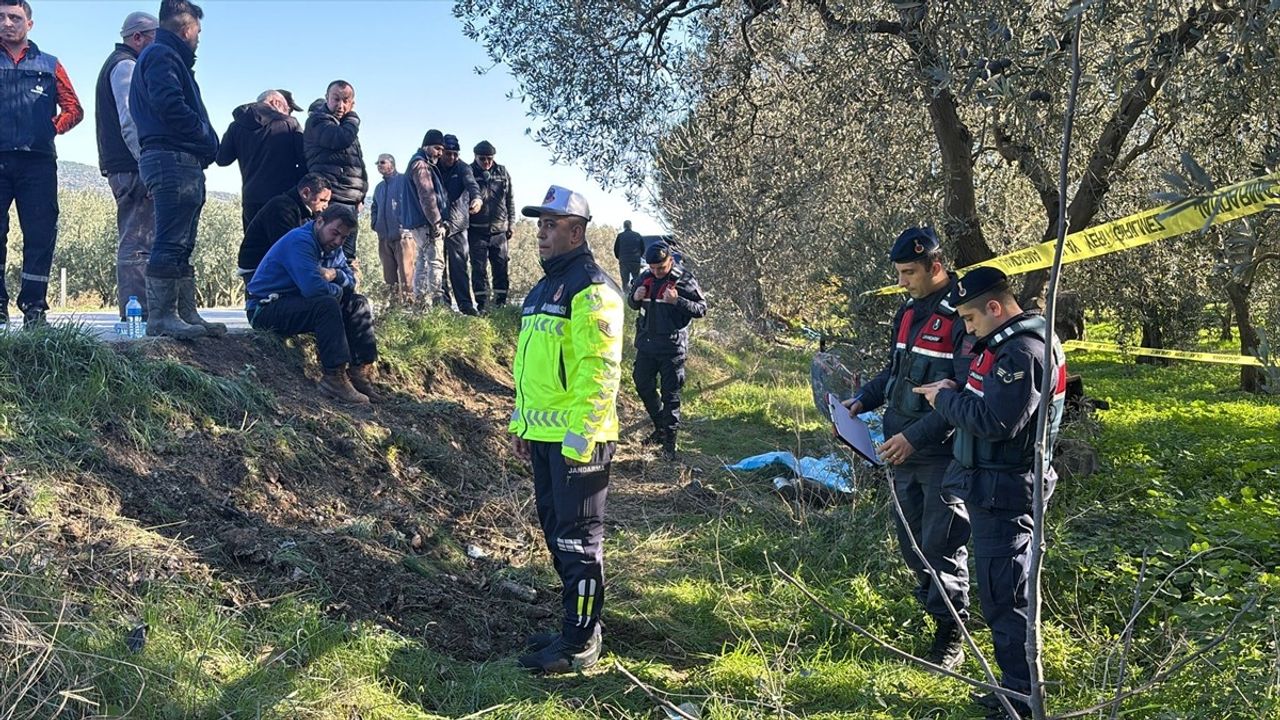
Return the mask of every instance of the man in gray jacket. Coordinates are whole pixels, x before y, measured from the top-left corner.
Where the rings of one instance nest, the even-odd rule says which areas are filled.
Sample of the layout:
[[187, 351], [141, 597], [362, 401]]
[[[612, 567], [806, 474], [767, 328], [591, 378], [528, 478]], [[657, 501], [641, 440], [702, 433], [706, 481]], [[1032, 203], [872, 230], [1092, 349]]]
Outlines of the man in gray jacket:
[[371, 225], [378, 238], [378, 252], [385, 282], [389, 289], [392, 303], [412, 301], [417, 253], [416, 240], [412, 232], [402, 227], [399, 207], [404, 190], [405, 176], [397, 172], [394, 156], [384, 153], [378, 157], [376, 168], [383, 178], [375, 188], [371, 208]]
[[141, 51], [155, 40], [159, 20], [146, 12], [133, 12], [125, 18], [121, 31], [121, 38], [101, 69], [96, 86], [95, 120], [100, 172], [107, 178], [116, 203], [118, 236], [117, 267], [118, 311], [124, 321], [126, 304], [131, 296], [137, 297], [143, 308], [143, 317], [147, 315], [145, 271], [155, 237], [155, 205], [141, 180], [138, 169], [140, 150], [138, 135], [129, 106], [129, 91], [135, 64]]

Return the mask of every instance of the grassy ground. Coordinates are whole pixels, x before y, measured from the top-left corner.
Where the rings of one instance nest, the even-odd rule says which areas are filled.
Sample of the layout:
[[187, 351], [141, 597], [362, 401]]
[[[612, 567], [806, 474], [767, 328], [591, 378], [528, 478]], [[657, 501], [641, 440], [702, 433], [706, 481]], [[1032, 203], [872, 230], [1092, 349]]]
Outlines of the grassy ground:
[[[652, 718], [663, 714], [613, 666], [618, 662], [653, 687], [713, 718], [978, 718], [964, 686], [897, 662], [825, 616], [771, 569], [773, 562], [801, 577], [826, 603], [906, 650], [922, 651], [927, 623], [908, 597], [909, 579], [892, 543], [888, 500], [876, 476], [860, 477], [857, 497], [831, 508], [790, 504], [768, 492], [770, 473], [739, 477], [719, 469], [723, 461], [774, 448], [824, 455], [831, 447], [810, 400], [807, 352], [722, 331], [703, 333], [690, 362], [685, 463], [669, 464], [628, 442], [616, 465], [607, 553], [610, 577], [607, 653], [601, 665], [581, 676], [550, 680], [520, 675], [502, 647], [487, 661], [470, 660], [382, 622], [344, 619], [342, 589], [331, 582], [238, 603], [240, 578], [206, 560], [205, 548], [139, 522], [110, 492], [78, 489], [70, 473], [113, 451], [103, 433], [160, 452], [196, 427], [213, 434], [244, 432], [246, 412], [270, 415], [275, 391], [253, 375], [213, 377], [171, 361], [116, 354], [71, 333], [0, 337], [0, 449], [0, 718], [115, 716], [147, 718]], [[1103, 471], [1088, 478], [1063, 482], [1053, 502], [1046, 659], [1055, 710], [1085, 706], [1114, 692], [1122, 635], [1143, 572], [1128, 675], [1138, 684], [1218, 636], [1248, 601], [1256, 602], [1219, 645], [1165, 685], [1124, 705], [1125, 718], [1280, 718], [1277, 599], [1280, 591], [1280, 402], [1232, 393], [1232, 370], [1198, 365], [1138, 366], [1100, 355], [1072, 354], [1073, 370], [1085, 375], [1088, 394], [1110, 400], [1112, 408], [1070, 431], [1099, 448]], [[392, 318], [383, 328], [385, 371], [407, 383], [464, 354], [493, 373], [506, 362], [515, 316], [488, 322], [441, 316]], [[552, 583], [544, 552], [526, 538], [526, 561], [511, 570], [538, 587]], [[256, 429], [254, 448], [302, 447], [288, 420]], [[131, 651], [127, 638], [145, 624], [145, 646]]]

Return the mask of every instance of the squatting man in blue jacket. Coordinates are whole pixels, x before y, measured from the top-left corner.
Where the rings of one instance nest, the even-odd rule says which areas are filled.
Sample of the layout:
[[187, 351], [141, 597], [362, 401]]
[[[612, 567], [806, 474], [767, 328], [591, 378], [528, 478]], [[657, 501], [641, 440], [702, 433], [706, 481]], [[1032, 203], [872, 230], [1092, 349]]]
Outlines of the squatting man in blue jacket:
[[321, 392], [344, 403], [364, 404], [381, 400], [368, 375], [370, 365], [378, 358], [370, 304], [364, 296], [355, 292], [356, 279], [343, 250], [343, 244], [356, 228], [357, 218], [354, 209], [347, 205], [330, 205], [314, 220], [289, 232], [271, 247], [259, 265], [248, 287], [246, 310], [251, 326], [257, 330], [270, 330], [286, 336], [313, 332], [324, 375], [318, 386]]
[[[636, 356], [632, 374], [636, 388], [654, 425], [654, 430], [645, 440], [645, 444], [660, 445], [668, 458], [674, 458], [680, 421], [681, 391], [685, 381], [685, 365], [688, 346], [688, 326], [693, 319], [705, 317], [707, 302], [692, 274], [676, 262], [667, 244], [658, 242], [648, 248], [644, 256], [648, 268], [632, 281], [627, 298], [630, 307], [638, 311], [635, 338]], [[661, 377], [661, 397], [658, 392], [658, 377]]]
[[[964, 387], [949, 378], [915, 388], [955, 430], [952, 459], [943, 482], [944, 490], [963, 498], [971, 521], [976, 573], [984, 619], [990, 628], [1002, 686], [1025, 695], [1031, 690], [1030, 670], [1025, 649], [1033, 517], [1033, 498], [1037, 416], [1042, 403], [1049, 403], [1048, 430], [1050, 449], [1056, 437], [1063, 413], [1067, 377], [1065, 357], [1057, 339], [1037, 311], [1023, 311], [1010, 290], [1005, 274], [997, 268], [979, 267], [960, 278], [948, 299], [977, 340]], [[988, 719], [1005, 718], [1006, 713], [992, 693], [974, 699], [990, 711]], [[1049, 465], [1045, 472], [1045, 502], [1053, 491], [1057, 475]], [[1020, 717], [1031, 717], [1027, 704], [1014, 701], [1013, 708]], [[1041, 393], [1046, 372], [1052, 377], [1052, 394], [1046, 398]], [[1052, 366], [1044, 367], [1046, 343], [1053, 345]]]

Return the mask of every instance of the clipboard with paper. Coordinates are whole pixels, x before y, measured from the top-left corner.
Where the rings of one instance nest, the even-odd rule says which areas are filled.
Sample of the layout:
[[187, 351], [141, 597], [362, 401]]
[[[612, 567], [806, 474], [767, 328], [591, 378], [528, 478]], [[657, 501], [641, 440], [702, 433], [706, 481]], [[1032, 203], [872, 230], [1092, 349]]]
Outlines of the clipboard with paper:
[[832, 420], [836, 438], [846, 445], [862, 458], [874, 465], [880, 466], [884, 464], [878, 455], [868, 425], [858, 417], [853, 417], [834, 394], [828, 394], [829, 415]]

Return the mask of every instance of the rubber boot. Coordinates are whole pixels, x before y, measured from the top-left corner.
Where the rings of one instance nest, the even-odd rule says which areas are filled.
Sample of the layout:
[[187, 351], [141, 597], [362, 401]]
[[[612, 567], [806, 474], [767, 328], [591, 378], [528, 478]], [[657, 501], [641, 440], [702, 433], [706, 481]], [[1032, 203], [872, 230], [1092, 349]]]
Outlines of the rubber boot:
[[177, 315], [178, 293], [178, 279], [169, 278], [146, 277], [147, 306], [149, 314], [146, 331], [147, 336], [165, 336], [183, 340], [195, 339], [207, 335], [203, 326], [187, 324]]
[[324, 394], [345, 404], [360, 405], [369, 404], [369, 398], [355, 389], [348, 378], [347, 370], [344, 366], [333, 370], [325, 369], [323, 378], [318, 384], [318, 389]]
[[181, 320], [191, 325], [203, 327], [206, 334], [212, 337], [221, 337], [227, 334], [226, 324], [205, 321], [197, 312], [196, 291], [193, 277], [186, 277], [178, 280], [178, 314]]
[[369, 374], [370, 364], [352, 365], [349, 369], [347, 373], [350, 383], [356, 391], [366, 396], [370, 402], [377, 403], [383, 399], [376, 389], [371, 380]]

